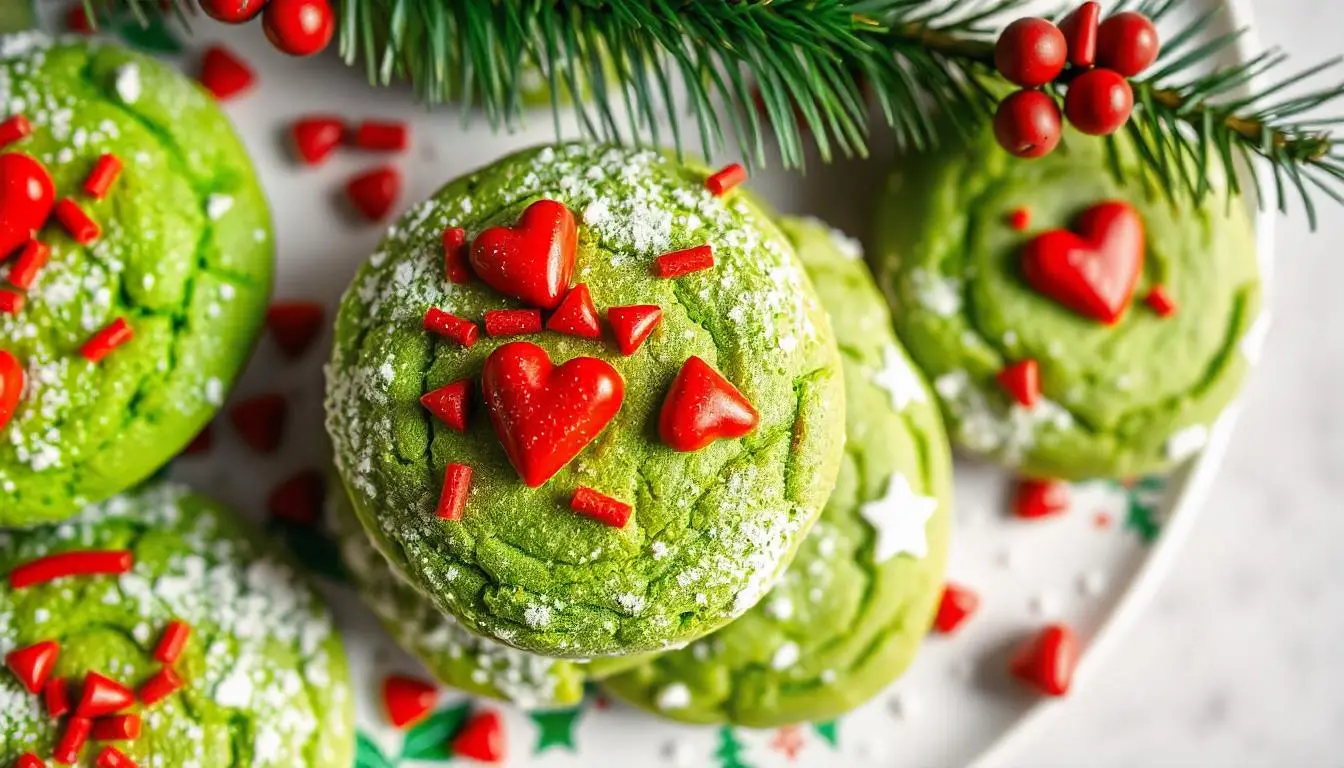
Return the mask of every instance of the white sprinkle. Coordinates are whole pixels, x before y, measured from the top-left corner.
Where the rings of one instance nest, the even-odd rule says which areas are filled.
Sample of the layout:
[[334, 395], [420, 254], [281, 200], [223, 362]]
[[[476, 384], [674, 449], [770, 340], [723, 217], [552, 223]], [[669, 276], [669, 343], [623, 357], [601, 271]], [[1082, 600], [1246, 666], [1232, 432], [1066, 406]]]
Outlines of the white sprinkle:
[[672, 710], [683, 709], [691, 705], [691, 691], [684, 683], [673, 683], [660, 690], [656, 696], [655, 705], [662, 710]]
[[1174, 462], [1184, 461], [1198, 453], [1204, 448], [1207, 443], [1209, 436], [1208, 428], [1203, 425], [1193, 425], [1180, 430], [1169, 437], [1165, 445], [1165, 452], [1168, 459]]
[[134, 63], [128, 63], [118, 68], [116, 73], [114, 86], [117, 93], [123, 102], [130, 104], [137, 102], [140, 97], [142, 90], [139, 66]]
[[1101, 595], [1105, 591], [1107, 584], [1107, 579], [1106, 574], [1098, 570], [1093, 570], [1080, 575], [1078, 579], [1078, 592], [1085, 597], [1096, 597]]
[[206, 210], [207, 216], [212, 220], [218, 220], [228, 212], [234, 206], [234, 200], [232, 196], [223, 194], [211, 194], [207, 199]]
[[781, 645], [772, 656], [771, 665], [774, 670], [783, 670], [791, 667], [798, 662], [800, 655], [800, 648], [796, 643], [789, 641]]

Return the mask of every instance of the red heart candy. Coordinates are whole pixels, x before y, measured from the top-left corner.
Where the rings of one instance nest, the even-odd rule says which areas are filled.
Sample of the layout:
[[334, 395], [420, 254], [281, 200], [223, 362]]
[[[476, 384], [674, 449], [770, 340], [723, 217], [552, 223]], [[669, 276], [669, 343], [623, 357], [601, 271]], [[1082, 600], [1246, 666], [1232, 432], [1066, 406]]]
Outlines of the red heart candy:
[[1056, 230], [1045, 232], [1028, 243], [1023, 256], [1023, 273], [1035, 290], [1076, 312], [1108, 324], [1117, 322], [1129, 304], [1144, 262], [1144, 225], [1137, 211], [1123, 201], [1108, 201], [1089, 208], [1078, 219], [1074, 231]]
[[697, 451], [718, 439], [741, 437], [751, 432], [758, 423], [759, 415], [749, 401], [724, 377], [701, 358], [692, 355], [684, 364], [667, 395], [660, 414], [659, 428], [662, 440], [675, 450], [683, 452]]
[[530, 342], [512, 342], [499, 347], [486, 359], [482, 373], [482, 387], [490, 419], [509, 459], [527, 485], [538, 488], [578, 454], [614, 417], [623, 402], [624, 383], [619, 373], [608, 363], [592, 357], [577, 357], [559, 366], [553, 366], [544, 349]]
[[477, 275], [490, 286], [502, 293], [541, 308], [552, 309], [557, 307], [568, 288], [574, 269], [577, 246], [577, 225], [573, 215], [564, 204], [551, 200], [539, 200], [525, 210], [515, 226], [490, 228], [480, 234], [472, 244], [470, 260]]
[[50, 175], [44, 165], [30, 156], [22, 153], [11, 152], [0, 154], [0, 258], [6, 257], [35, 234], [47, 221], [54, 203], [54, 186]]

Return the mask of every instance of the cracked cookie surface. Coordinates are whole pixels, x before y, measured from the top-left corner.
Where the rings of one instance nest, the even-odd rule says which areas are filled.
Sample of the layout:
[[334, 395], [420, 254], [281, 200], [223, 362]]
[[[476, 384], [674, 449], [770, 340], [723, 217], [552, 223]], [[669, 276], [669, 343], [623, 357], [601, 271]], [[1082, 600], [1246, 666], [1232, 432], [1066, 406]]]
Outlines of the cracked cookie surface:
[[[951, 512], [951, 454], [933, 396], [896, 342], [884, 302], [861, 260], [858, 244], [814, 221], [785, 219], [779, 225], [794, 242], [831, 318], [844, 365], [848, 433], [836, 487], [823, 513], [782, 579], [762, 602], [732, 624], [682, 650], [667, 653], [637, 669], [611, 678], [604, 685], [619, 698], [671, 718], [698, 723], [728, 722], [753, 728], [833, 718], [876, 695], [908, 666], [927, 631], [941, 590]], [[882, 501], [896, 475], [904, 479], [912, 493], [938, 505], [923, 526], [924, 554], [891, 554], [867, 515], [918, 514], [913, 506], [894, 505], [862, 511], [864, 504]]]
[[[1122, 142], [1118, 161], [1131, 172], [1123, 185], [1108, 171], [1105, 143], [1067, 133], [1063, 150], [1030, 162], [1011, 158], [987, 132], [968, 144], [900, 159], [878, 207], [873, 269], [892, 307], [898, 335], [937, 392], [953, 441], [1028, 475], [1072, 479], [1130, 476], [1167, 469], [1201, 449], [1218, 416], [1238, 393], [1261, 330], [1261, 287], [1253, 239], [1242, 201], [1213, 193], [1203, 207], [1179, 209], [1142, 185], [1136, 163]], [[1034, 291], [1021, 275], [1021, 251], [1031, 238], [1050, 229], [1066, 229], [1084, 209], [1108, 200], [1122, 200], [1137, 210], [1145, 226], [1145, 261], [1127, 313], [1112, 327], [1079, 315]], [[1029, 357], [1038, 361], [1042, 398], [1032, 409], [1014, 405], [994, 377], [1007, 365]], [[1176, 301], [1176, 314], [1163, 318], [1143, 303], [1145, 295], [1158, 284]], [[1022, 232], [1009, 224], [1018, 213], [1030, 223]]]
[[[13, 354], [26, 369], [26, 389], [12, 422], [0, 432], [0, 526], [34, 525], [59, 520], [138, 483], [179, 452], [215, 414], [247, 358], [263, 318], [272, 275], [272, 238], [269, 212], [246, 153], [224, 115], [202, 88], [156, 60], [115, 46], [23, 33], [0, 38], [0, 115], [26, 115], [34, 134], [4, 150], [32, 154], [51, 171], [57, 198], [73, 197], [102, 229], [102, 237], [87, 247], [74, 242], [53, 219], [38, 235], [52, 250], [17, 315], [0, 314], [0, 348]], [[97, 365], [84, 359], [78, 350], [95, 332], [121, 316], [131, 325], [135, 337]], [[83, 179], [103, 153], [115, 154], [125, 166], [106, 198], [97, 201], [82, 192]], [[14, 262], [0, 266], [0, 281]]]
[[[339, 473], [374, 544], [427, 596], [470, 629], [524, 650], [576, 659], [656, 651], [700, 637], [746, 611], [768, 590], [821, 510], [834, 481], [843, 433], [843, 392], [838, 358], [829, 324], [789, 243], [761, 210], [739, 191], [717, 199], [704, 188], [707, 169], [683, 164], [655, 152], [576, 144], [526, 150], [451, 183], [403, 216], [357, 276], [342, 303], [327, 385], [327, 421]], [[462, 226], [472, 238], [489, 226], [512, 225], [527, 205], [542, 197], [565, 202], [580, 223], [574, 283], [587, 283], [597, 307], [657, 303], [664, 320], [635, 355], [623, 358], [608, 340], [597, 342], [546, 332], [524, 338], [543, 346], [556, 364], [577, 356], [596, 356], [612, 364], [626, 381], [626, 398], [616, 418], [569, 464], [540, 488], [526, 488], [508, 462], [483, 412], [476, 411], [464, 435], [437, 423], [417, 402], [421, 394], [460, 378], [478, 379], [483, 360], [505, 339], [484, 338], [468, 349], [423, 331], [422, 318], [431, 305], [478, 322], [486, 310], [517, 306], [477, 281], [457, 286], [444, 278], [442, 235], [445, 226]], [[759, 428], [743, 439], [720, 441], [694, 453], [675, 453], [657, 439], [657, 414], [669, 384], [690, 355], [698, 355], [720, 370], [761, 412]], [[635, 512], [625, 528], [609, 528], [571, 512], [568, 497], [581, 484], [631, 503]], [[449, 461], [473, 466], [473, 490], [462, 521], [441, 521], [433, 513]], [[661, 253], [707, 243], [714, 247], [715, 268], [673, 280], [654, 278], [650, 264]]]

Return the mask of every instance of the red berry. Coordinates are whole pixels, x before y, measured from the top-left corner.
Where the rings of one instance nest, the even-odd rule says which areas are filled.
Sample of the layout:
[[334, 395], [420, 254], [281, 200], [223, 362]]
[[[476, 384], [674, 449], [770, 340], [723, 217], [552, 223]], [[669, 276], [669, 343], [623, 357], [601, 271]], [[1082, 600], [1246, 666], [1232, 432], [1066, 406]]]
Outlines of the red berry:
[[388, 719], [395, 728], [404, 729], [422, 720], [430, 714], [438, 698], [438, 692], [436, 686], [429, 682], [401, 675], [391, 675], [384, 680], [382, 694]]
[[260, 13], [265, 4], [265, 0], [199, 0], [199, 4], [203, 12], [212, 18], [225, 23], [234, 24], [240, 24], [250, 20]]
[[977, 594], [968, 588], [950, 582], [945, 584], [934, 622], [934, 629], [941, 634], [950, 634], [956, 631], [965, 620], [978, 609], [980, 600]]
[[1067, 46], [1063, 33], [1051, 22], [1038, 18], [1022, 18], [1008, 25], [1000, 35], [995, 48], [995, 66], [1004, 78], [1017, 85], [1024, 87], [1036, 87], [1053, 81], [1064, 69], [1067, 57]]
[[1009, 96], [1000, 103], [993, 121], [995, 137], [1000, 145], [1012, 155], [1023, 158], [1038, 158], [1048, 154], [1056, 148], [1060, 140], [1062, 131], [1062, 121], [1059, 109], [1053, 98], [1043, 92], [1032, 90], [1021, 90]]
[[310, 56], [324, 50], [331, 40], [335, 29], [334, 12], [328, 0], [269, 0], [263, 15], [263, 28], [268, 39], [279, 50], [292, 56]]
[[311, 525], [317, 522], [320, 517], [326, 490], [326, 483], [322, 472], [310, 469], [301, 471], [284, 480], [272, 490], [267, 500], [267, 509], [271, 517], [299, 525]]
[[1065, 98], [1065, 114], [1072, 125], [1083, 133], [1097, 136], [1113, 134], [1126, 124], [1133, 109], [1133, 91], [1126, 78], [1114, 70], [1099, 68], [1082, 74], [1070, 83]]
[[383, 167], [356, 176], [347, 183], [346, 193], [353, 206], [369, 221], [380, 221], [389, 214], [396, 202], [402, 186], [401, 175], [397, 169], [390, 167]]
[[1068, 691], [1078, 656], [1077, 642], [1069, 627], [1062, 624], [1052, 624], [1043, 628], [1040, 633], [1020, 646], [1010, 659], [1010, 671], [1014, 677], [1043, 694], [1062, 697]]
[[300, 160], [307, 165], [317, 165], [326, 160], [342, 141], [346, 132], [346, 126], [340, 118], [326, 115], [314, 115], [298, 119], [291, 128], [291, 137], [294, 148]]
[[1097, 53], [1098, 23], [1102, 11], [1098, 2], [1085, 2], [1062, 20], [1059, 26], [1065, 37], [1068, 51], [1068, 61], [1076, 67], [1085, 68], [1095, 65]]
[[498, 712], [488, 711], [472, 716], [451, 740], [453, 755], [470, 758], [483, 763], [494, 764], [502, 763], [505, 757], [507, 743], [504, 736], [502, 720]]
[[1160, 52], [1160, 43], [1157, 31], [1153, 23], [1147, 16], [1135, 11], [1125, 11], [1113, 15], [1102, 22], [1098, 30], [1097, 63], [1127, 77], [1137, 76], [1155, 62]]
[[217, 100], [226, 100], [245, 91], [251, 87], [255, 79], [255, 75], [248, 65], [231, 52], [220, 46], [212, 46], [205, 51], [202, 60], [200, 78], [201, 84], [214, 95]]

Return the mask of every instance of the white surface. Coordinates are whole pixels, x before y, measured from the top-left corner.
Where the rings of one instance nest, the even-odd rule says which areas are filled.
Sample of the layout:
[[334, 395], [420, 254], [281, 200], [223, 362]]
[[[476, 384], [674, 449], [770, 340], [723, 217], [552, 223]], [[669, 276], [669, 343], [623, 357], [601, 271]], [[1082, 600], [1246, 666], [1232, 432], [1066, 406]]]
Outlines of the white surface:
[[[1344, 216], [1339, 208], [1329, 208], [1314, 236], [1299, 215], [1280, 220], [1272, 307], [1276, 313], [1263, 361], [1250, 385], [1244, 411], [1212, 495], [1172, 573], [1153, 602], [1082, 689], [1014, 752], [1013, 766], [1337, 766], [1340, 753], [1339, 728], [1344, 719], [1344, 591], [1339, 590], [1344, 536], [1344, 456], [1344, 309], [1338, 297], [1344, 282]], [[1252, 0], [1264, 44], [1286, 46], [1302, 65], [1341, 54], [1344, 4], [1333, 0]]]

